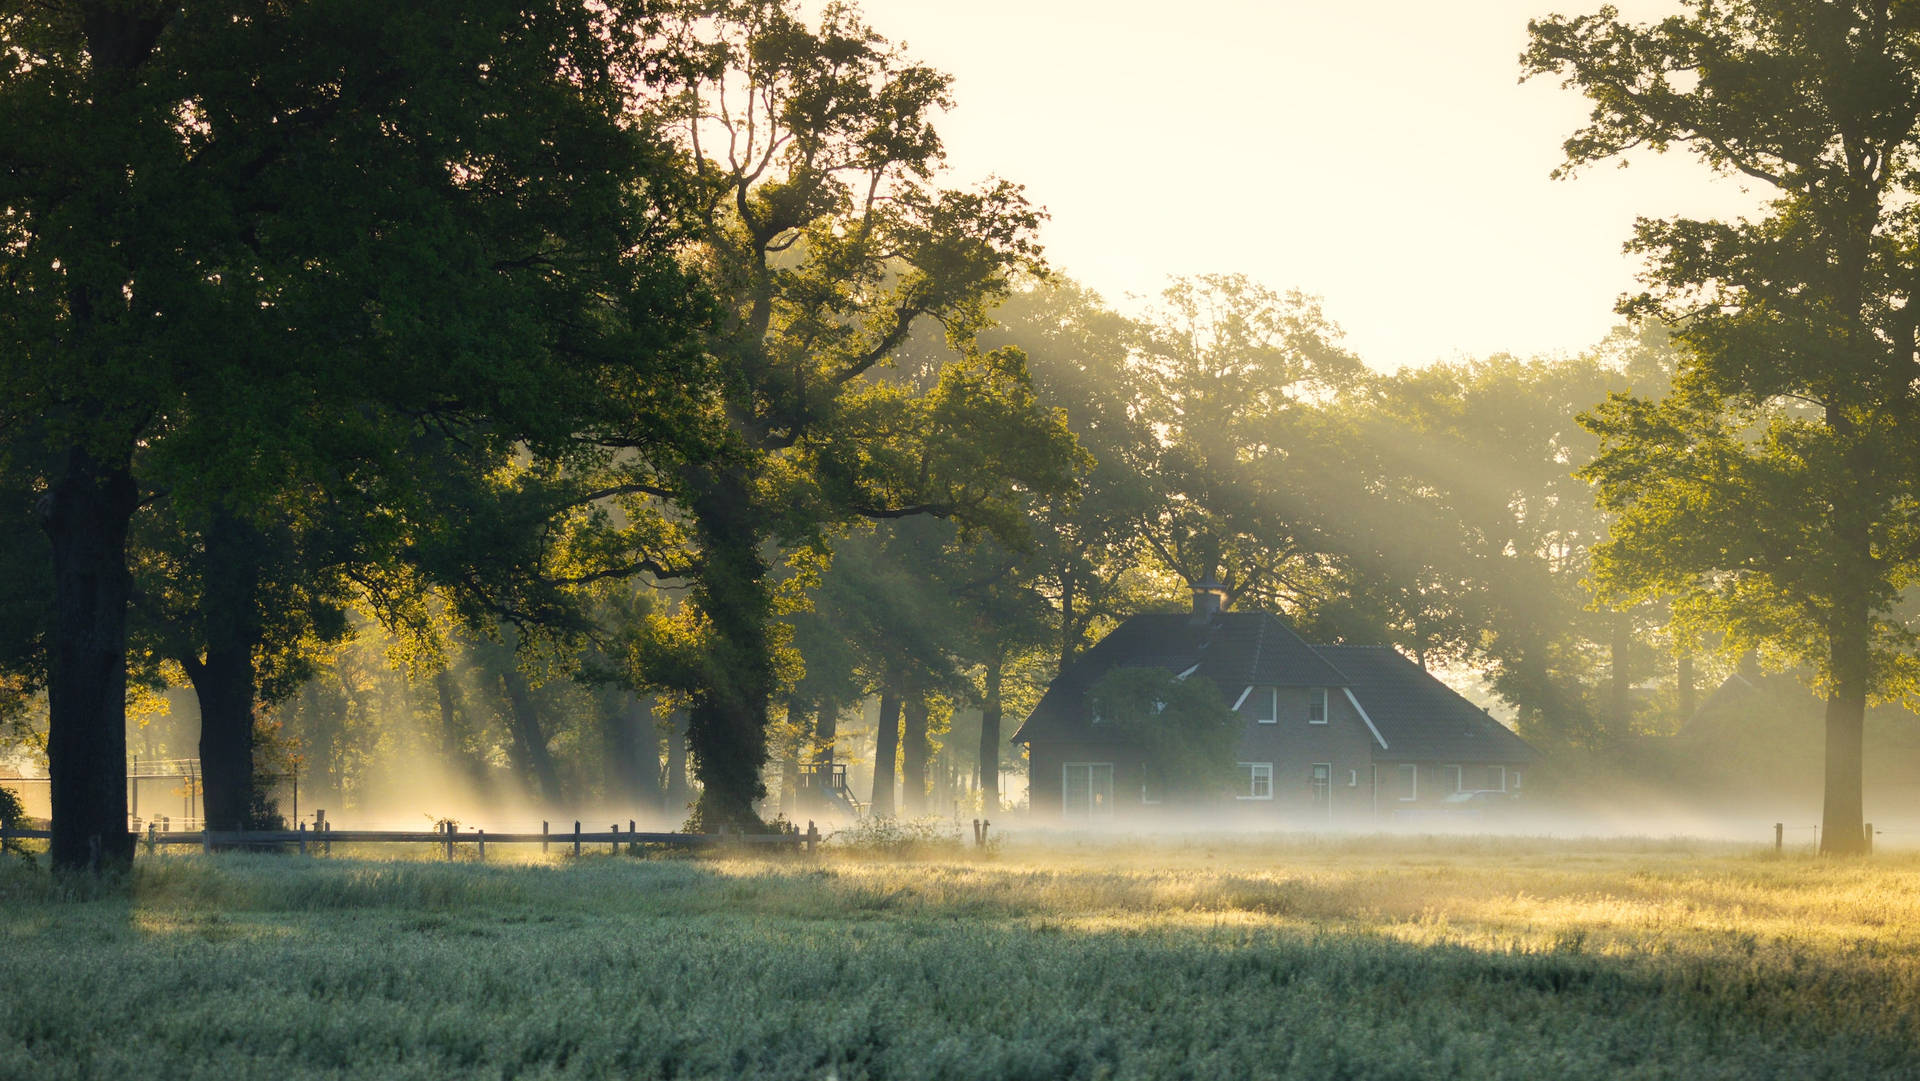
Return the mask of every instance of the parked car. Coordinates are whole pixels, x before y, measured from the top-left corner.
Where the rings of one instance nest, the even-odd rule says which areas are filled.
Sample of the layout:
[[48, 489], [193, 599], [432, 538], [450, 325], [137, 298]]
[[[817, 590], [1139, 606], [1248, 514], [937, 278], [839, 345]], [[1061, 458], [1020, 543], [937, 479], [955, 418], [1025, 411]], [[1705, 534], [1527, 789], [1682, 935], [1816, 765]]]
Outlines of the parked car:
[[1444, 797], [1441, 802], [1446, 808], [1458, 810], [1473, 809], [1498, 810], [1509, 806], [1518, 798], [1514, 793], [1498, 790], [1470, 790], [1452, 793]]

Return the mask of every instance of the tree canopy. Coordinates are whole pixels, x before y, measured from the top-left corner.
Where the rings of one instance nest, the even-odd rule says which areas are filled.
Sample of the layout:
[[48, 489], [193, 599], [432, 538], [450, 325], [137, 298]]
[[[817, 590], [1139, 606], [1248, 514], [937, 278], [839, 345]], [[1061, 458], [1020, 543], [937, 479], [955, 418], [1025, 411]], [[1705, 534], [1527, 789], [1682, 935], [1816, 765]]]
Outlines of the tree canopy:
[[1604, 449], [1589, 473], [1621, 523], [1595, 565], [1603, 593], [1618, 600], [1677, 591], [1694, 611], [1715, 606], [1739, 641], [1759, 642], [1816, 668], [1828, 693], [1823, 852], [1861, 851], [1861, 736], [1865, 704], [1904, 647], [1905, 631], [1890, 618], [1895, 597], [1915, 571], [1914, 369], [1920, 357], [1911, 257], [1920, 241], [1911, 209], [1920, 157], [1920, 11], [1879, 0], [1810, 4], [1787, 0], [1684, 4], [1684, 12], [1655, 24], [1627, 23], [1610, 7], [1589, 16], [1536, 20], [1525, 60], [1529, 75], [1559, 74], [1595, 104], [1588, 123], [1566, 141], [1567, 171], [1641, 147], [1684, 149], [1717, 171], [1766, 185], [1774, 195], [1762, 214], [1743, 220], [1641, 219], [1629, 248], [1646, 258], [1646, 292], [1625, 302], [1628, 312], [1662, 315], [1688, 350], [1672, 395], [1658, 402], [1615, 396], [1591, 415]]

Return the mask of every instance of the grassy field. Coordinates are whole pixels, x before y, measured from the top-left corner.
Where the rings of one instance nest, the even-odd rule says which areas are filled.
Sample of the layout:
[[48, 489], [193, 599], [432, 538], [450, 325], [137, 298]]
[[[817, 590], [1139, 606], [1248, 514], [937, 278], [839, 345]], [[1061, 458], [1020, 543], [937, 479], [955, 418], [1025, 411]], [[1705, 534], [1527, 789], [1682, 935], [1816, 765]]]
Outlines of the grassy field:
[[1832, 863], [1725, 845], [1642, 842], [1280, 837], [1117, 846], [1090, 841], [893, 859], [853, 853], [779, 859], [597, 858], [516, 864], [271, 856], [144, 856], [127, 880], [100, 888], [11, 867], [0, 871], [0, 1079], [119, 1078], [769, 1077], [796, 1078], [1910, 1078], [1920, 1074], [1920, 855]]

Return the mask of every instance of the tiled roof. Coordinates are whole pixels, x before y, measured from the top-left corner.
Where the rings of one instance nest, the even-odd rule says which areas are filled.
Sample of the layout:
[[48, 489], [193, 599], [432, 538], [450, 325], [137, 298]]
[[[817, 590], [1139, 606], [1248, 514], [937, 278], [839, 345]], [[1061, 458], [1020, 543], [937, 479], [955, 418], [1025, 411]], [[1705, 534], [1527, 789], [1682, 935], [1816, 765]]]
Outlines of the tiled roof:
[[1511, 731], [1396, 651], [1386, 646], [1312, 646], [1300, 639], [1284, 621], [1269, 613], [1248, 612], [1197, 617], [1184, 613], [1133, 616], [1071, 663], [1054, 680], [1012, 741], [1110, 739], [1110, 734], [1093, 729], [1087, 691], [1104, 676], [1117, 668], [1152, 668], [1207, 677], [1229, 702], [1248, 686], [1320, 686], [1345, 689], [1357, 701], [1385, 745], [1374, 752], [1382, 760], [1527, 763], [1539, 754]]
[[1250, 685], [1342, 687], [1349, 683], [1344, 673], [1296, 635], [1286, 623], [1268, 612], [1231, 612], [1199, 617], [1184, 613], [1138, 615], [1130, 618], [1070, 664], [1057, 677], [1013, 740], [1018, 743], [1035, 737], [1065, 739], [1092, 736], [1086, 692], [1106, 674], [1118, 668], [1159, 668], [1175, 674], [1190, 670], [1214, 683], [1229, 703]]
[[1377, 760], [1442, 761], [1453, 759], [1476, 763], [1525, 763], [1538, 757], [1538, 752], [1510, 730], [1396, 651], [1386, 646], [1314, 646], [1315, 651], [1349, 675], [1351, 691], [1388, 746], [1375, 752]]

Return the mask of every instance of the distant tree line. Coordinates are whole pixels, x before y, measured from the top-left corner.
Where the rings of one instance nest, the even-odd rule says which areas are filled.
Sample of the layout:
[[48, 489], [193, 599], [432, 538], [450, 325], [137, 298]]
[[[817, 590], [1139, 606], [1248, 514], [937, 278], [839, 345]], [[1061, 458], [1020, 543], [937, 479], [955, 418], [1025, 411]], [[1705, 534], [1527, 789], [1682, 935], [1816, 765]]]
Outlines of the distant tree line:
[[260, 781], [291, 745], [339, 789], [380, 757], [430, 756], [481, 786], [510, 781], [549, 806], [588, 792], [683, 809], [697, 828], [757, 826], [769, 786], [848, 757], [841, 719], [875, 702], [872, 812], [928, 811], [937, 767], [970, 756], [983, 807], [996, 808], [1009, 728], [1056, 670], [1127, 614], [1184, 603], [1187, 587], [1217, 577], [1234, 605], [1282, 611], [1311, 640], [1392, 643], [1425, 666], [1480, 670], [1530, 739], [1594, 752], [1674, 728], [1736, 656], [1806, 667], [1829, 693], [1828, 833], [1836, 852], [1859, 837], [1859, 717], [1867, 700], [1906, 692], [1914, 653], [1899, 604], [1916, 562], [1912, 169], [1919, 110], [1912, 17], [1885, 5], [1701, 4], [1654, 28], [1602, 15], [1534, 23], [1528, 72], [1561, 75], [1596, 102], [1593, 120], [1567, 143], [1568, 167], [1674, 143], [1780, 192], [1757, 222], [1641, 222], [1635, 243], [1651, 267], [1634, 323], [1576, 358], [1464, 360], [1386, 375], [1366, 369], [1313, 299], [1226, 274], [1174, 280], [1151, 311], [1124, 315], [1042, 264], [1038, 211], [1009, 183], [945, 188], [937, 120], [951, 86], [837, 5], [809, 23], [790, 2], [461, 4], [428, 11], [355, 1], [286, 7], [72, 1], [0, 15], [0, 138], [11, 155], [0, 196], [0, 734], [42, 744], [52, 772], [57, 867], [124, 863], [128, 701], [170, 685], [193, 690], [208, 823], [218, 829], [273, 821]]

